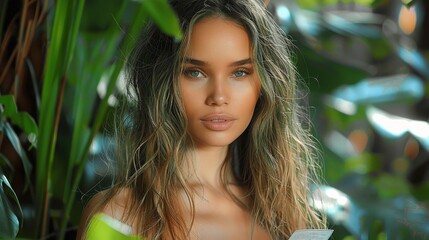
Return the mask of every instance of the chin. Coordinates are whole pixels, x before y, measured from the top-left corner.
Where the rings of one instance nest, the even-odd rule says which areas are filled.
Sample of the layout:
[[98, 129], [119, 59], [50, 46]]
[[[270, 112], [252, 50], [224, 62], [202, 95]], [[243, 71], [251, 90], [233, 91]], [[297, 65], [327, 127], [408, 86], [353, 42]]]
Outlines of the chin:
[[198, 139], [194, 141], [197, 147], [226, 147], [230, 145], [236, 138], [220, 139], [216, 139], [212, 138], [210, 139]]

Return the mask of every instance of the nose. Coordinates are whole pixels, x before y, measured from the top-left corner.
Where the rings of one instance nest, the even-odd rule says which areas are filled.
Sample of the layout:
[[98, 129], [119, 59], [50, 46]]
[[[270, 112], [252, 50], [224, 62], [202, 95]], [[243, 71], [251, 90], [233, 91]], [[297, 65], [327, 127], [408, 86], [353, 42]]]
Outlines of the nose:
[[227, 105], [229, 100], [228, 93], [229, 92], [225, 83], [221, 80], [215, 80], [210, 83], [208, 87], [208, 92], [206, 100], [206, 104], [210, 106], [218, 106]]

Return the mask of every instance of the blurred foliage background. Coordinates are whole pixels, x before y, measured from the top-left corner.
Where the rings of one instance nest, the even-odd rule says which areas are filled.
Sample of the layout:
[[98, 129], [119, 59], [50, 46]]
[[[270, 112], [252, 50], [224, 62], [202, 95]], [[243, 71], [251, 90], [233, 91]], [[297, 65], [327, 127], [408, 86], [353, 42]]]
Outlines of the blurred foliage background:
[[[302, 97], [310, 107], [310, 115], [314, 124], [314, 134], [320, 143], [325, 185], [314, 190], [315, 207], [327, 213], [336, 239], [429, 239], [428, 201], [429, 197], [429, 69], [428, 0], [272, 0], [268, 7], [295, 45], [294, 58], [299, 73], [308, 86], [310, 92]], [[108, 150], [113, 148], [110, 134], [112, 117], [118, 99], [122, 99], [121, 72], [127, 56], [147, 18], [153, 18], [165, 33], [181, 38], [174, 14], [165, 0], [132, 1], [128, 0], [75, 0], [2, 0], [0, 4], [0, 132], [0, 238], [14, 238], [74, 239], [83, 205], [92, 194], [109, 183]]]
[[429, 43], [429, 1], [313, 0], [281, 1], [273, 1], [272, 11], [296, 45], [295, 61], [299, 72], [309, 88], [308, 99], [316, 136], [320, 143], [322, 151], [326, 185], [315, 191], [315, 206], [328, 214], [330, 225], [335, 230], [333, 239], [429, 239], [429, 218], [428, 211], [429, 189]]

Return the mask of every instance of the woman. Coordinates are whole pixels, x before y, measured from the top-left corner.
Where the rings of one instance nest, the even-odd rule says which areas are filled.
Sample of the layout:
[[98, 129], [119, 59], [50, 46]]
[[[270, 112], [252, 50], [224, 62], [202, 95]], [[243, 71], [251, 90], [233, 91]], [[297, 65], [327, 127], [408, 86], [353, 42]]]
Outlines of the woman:
[[308, 202], [308, 187], [315, 175], [313, 147], [309, 131], [301, 126], [296, 99], [297, 84], [288, 49], [289, 43], [260, 0], [178, 0], [170, 2], [177, 14], [186, 37], [180, 42], [163, 34], [154, 25], [149, 24], [129, 61], [129, 79], [135, 102], [124, 125], [126, 136], [119, 138], [125, 147], [120, 155], [118, 173], [114, 187], [98, 194], [89, 202], [83, 217], [83, 227], [79, 230], [84, 230], [90, 216], [97, 212], [101, 212], [130, 226], [132, 232], [148, 239], [287, 239], [295, 230], [305, 228], [321, 228], [325, 226]]

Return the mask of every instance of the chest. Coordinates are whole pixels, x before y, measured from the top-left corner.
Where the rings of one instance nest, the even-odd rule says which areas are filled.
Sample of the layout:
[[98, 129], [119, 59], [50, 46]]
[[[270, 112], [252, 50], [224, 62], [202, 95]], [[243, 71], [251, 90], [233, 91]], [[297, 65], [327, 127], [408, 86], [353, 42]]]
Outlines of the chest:
[[231, 199], [225, 198], [216, 198], [216, 200], [211, 198], [209, 199], [199, 199], [195, 201], [195, 215], [193, 224], [191, 230], [191, 240], [197, 240], [201, 239], [208, 240], [226, 240], [230, 239], [239, 240], [262, 239], [260, 240], [269, 239], [268, 234], [259, 226], [255, 222], [248, 211], [242, 208]]

